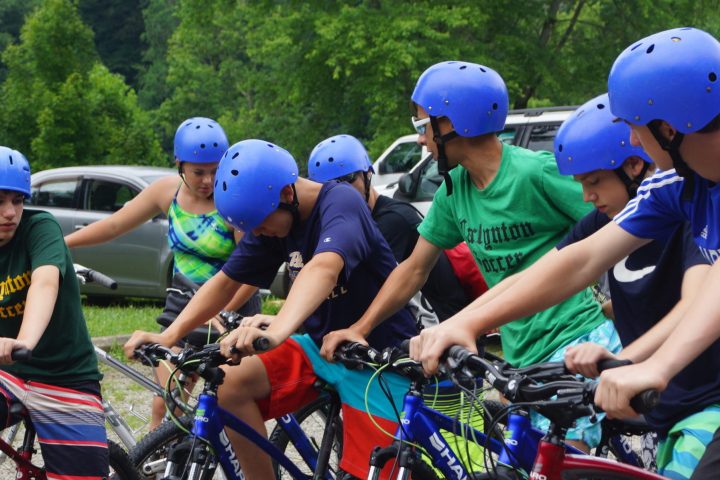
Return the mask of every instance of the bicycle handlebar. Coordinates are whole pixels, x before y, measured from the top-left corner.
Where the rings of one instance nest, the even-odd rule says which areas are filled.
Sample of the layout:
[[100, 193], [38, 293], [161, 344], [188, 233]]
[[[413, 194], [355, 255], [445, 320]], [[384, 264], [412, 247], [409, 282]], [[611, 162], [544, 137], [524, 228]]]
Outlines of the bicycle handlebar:
[[74, 269], [77, 276], [81, 278], [86, 282], [96, 283], [112, 290], [117, 289], [118, 283], [111, 278], [101, 273], [78, 264], [74, 264]]
[[19, 348], [11, 352], [11, 359], [14, 361], [26, 362], [32, 360], [32, 350], [25, 348]]

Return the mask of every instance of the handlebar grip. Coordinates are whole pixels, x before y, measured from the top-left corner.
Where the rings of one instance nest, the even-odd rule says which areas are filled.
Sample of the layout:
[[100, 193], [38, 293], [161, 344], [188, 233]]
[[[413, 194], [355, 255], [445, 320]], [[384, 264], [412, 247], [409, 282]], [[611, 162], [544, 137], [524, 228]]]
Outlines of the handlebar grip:
[[633, 364], [632, 360], [624, 359], [605, 359], [598, 361], [597, 367], [600, 372], [609, 369], [616, 368]]
[[647, 413], [654, 409], [659, 402], [660, 395], [658, 391], [653, 389], [646, 390], [637, 395], [630, 400], [630, 406], [637, 412], [641, 414]]
[[253, 348], [257, 351], [267, 351], [270, 347], [270, 342], [268, 338], [264, 337], [259, 337], [254, 340], [253, 341]]
[[101, 285], [112, 290], [116, 290], [118, 285], [116, 281], [109, 277], [101, 273], [91, 269], [88, 269], [87, 276], [90, 281]]
[[410, 339], [404, 339], [400, 344], [398, 348], [403, 352], [405, 353], [409, 353]]
[[11, 359], [15, 361], [27, 362], [27, 361], [31, 360], [32, 356], [32, 350], [25, 348], [19, 348], [11, 352]]

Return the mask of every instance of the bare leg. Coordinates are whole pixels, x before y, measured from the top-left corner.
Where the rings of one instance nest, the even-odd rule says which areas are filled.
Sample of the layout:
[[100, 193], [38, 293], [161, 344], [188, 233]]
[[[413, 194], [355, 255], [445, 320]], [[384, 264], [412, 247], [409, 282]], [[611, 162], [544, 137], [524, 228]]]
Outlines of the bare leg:
[[[220, 405], [245, 422], [261, 434], [267, 436], [264, 421], [255, 400], [265, 398], [270, 394], [271, 386], [263, 364], [256, 356], [243, 358], [241, 365], [225, 368], [226, 375], [223, 383], [218, 392], [218, 397]], [[270, 457], [266, 454], [253, 443], [233, 431], [225, 429], [232, 444], [247, 480], [265, 480], [274, 478]]]

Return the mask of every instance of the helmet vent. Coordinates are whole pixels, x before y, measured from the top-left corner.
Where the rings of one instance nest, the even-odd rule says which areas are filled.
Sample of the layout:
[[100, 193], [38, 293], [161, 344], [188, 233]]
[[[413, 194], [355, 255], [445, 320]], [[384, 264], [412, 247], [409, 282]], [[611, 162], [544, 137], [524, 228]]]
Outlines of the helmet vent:
[[653, 44], [651, 45], [647, 48], [646, 53], [649, 54], [653, 52], [654, 50], [655, 45]]
[[211, 124], [206, 125], [210, 128], [214, 128], [215, 127]]
[[200, 129], [200, 125], [198, 125], [194, 128], [199, 129]]
[[332, 138], [331, 143], [335, 143], [336, 141], [337, 140], [333, 139]]
[[638, 43], [638, 44], [634, 46], [629, 50], [633, 51], [638, 48], [642, 45], [642, 43]]
[[461, 70], [463, 70], [467, 68], [467, 66], [465, 65], [463, 65], [458, 68]]
[[597, 105], [597, 108], [601, 110], [605, 108], [605, 105], [601, 103]]
[[11, 165], [15, 164], [13, 162], [13, 160], [12, 155], [9, 155], [10, 166]]
[[223, 190], [223, 191], [227, 191], [227, 186], [226, 182], [223, 182], [222, 186]]
[[234, 176], [238, 176], [239, 173], [238, 170], [234, 169], [229, 172]]
[[234, 159], [238, 157], [239, 156], [239, 152], [235, 152], [235, 153], [232, 157], [232, 159]]
[[318, 161], [315, 163], [316, 167], [320, 167], [320, 162]]
[[558, 146], [558, 151], [561, 152], [563, 151], [563, 146], [564, 145], [560, 144]]
[[218, 147], [218, 143], [216, 142], [214, 142], [213, 145], [214, 147]]
[[478, 68], [482, 71], [480, 72], [486, 73], [486, 69], [482, 67], [480, 67]]
[[203, 150], [206, 146], [203, 142], [200, 146]]
[[329, 157], [328, 160], [328, 162], [332, 163], [333, 161], [334, 163], [334, 159], [333, 157]]
[[494, 109], [492, 110], [496, 110], [498, 109], [498, 105], [497, 103], [493, 103], [492, 108]]
[[711, 82], [715, 82], [717, 79], [717, 74], [714, 72], [710, 72], [708, 76], [708, 78]]

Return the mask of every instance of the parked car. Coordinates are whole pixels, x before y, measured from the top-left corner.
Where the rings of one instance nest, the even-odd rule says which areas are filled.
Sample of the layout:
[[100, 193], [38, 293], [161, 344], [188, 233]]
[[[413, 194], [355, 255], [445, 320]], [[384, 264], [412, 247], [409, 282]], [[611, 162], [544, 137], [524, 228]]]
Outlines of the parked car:
[[[53, 214], [61, 225], [64, 236], [108, 216], [119, 209], [152, 182], [163, 177], [177, 174], [176, 170], [168, 168], [129, 166], [84, 166], [50, 169], [31, 175], [31, 195], [27, 207], [45, 210]], [[115, 279], [118, 283], [117, 290], [109, 290], [94, 284], [81, 286], [81, 292], [94, 297], [117, 297], [132, 296], [156, 298], [164, 298], [172, 273], [172, 254], [167, 243], [168, 221], [163, 213], [136, 229], [116, 239], [101, 245], [71, 249], [74, 262], [99, 271]]]
[[403, 174], [408, 172], [428, 154], [426, 147], [420, 146], [417, 142], [417, 134], [411, 134], [400, 137], [391, 144], [377, 159], [373, 164], [374, 174], [372, 178], [372, 185], [376, 187], [390, 183], [396, 182]]
[[[510, 111], [506, 123], [505, 129], [498, 134], [501, 141], [508, 144], [518, 145], [533, 150], [542, 150], [553, 151], [553, 144], [555, 136], [561, 124], [577, 107], [553, 107]], [[428, 211], [432, 198], [444, 179], [438, 173], [437, 162], [429, 155], [424, 155], [407, 173], [398, 175], [396, 180], [388, 183], [375, 185], [380, 194], [410, 202], [424, 214]], [[399, 138], [394, 144], [396, 149], [401, 149], [400, 144], [414, 142], [417, 146], [417, 135], [410, 135]]]

